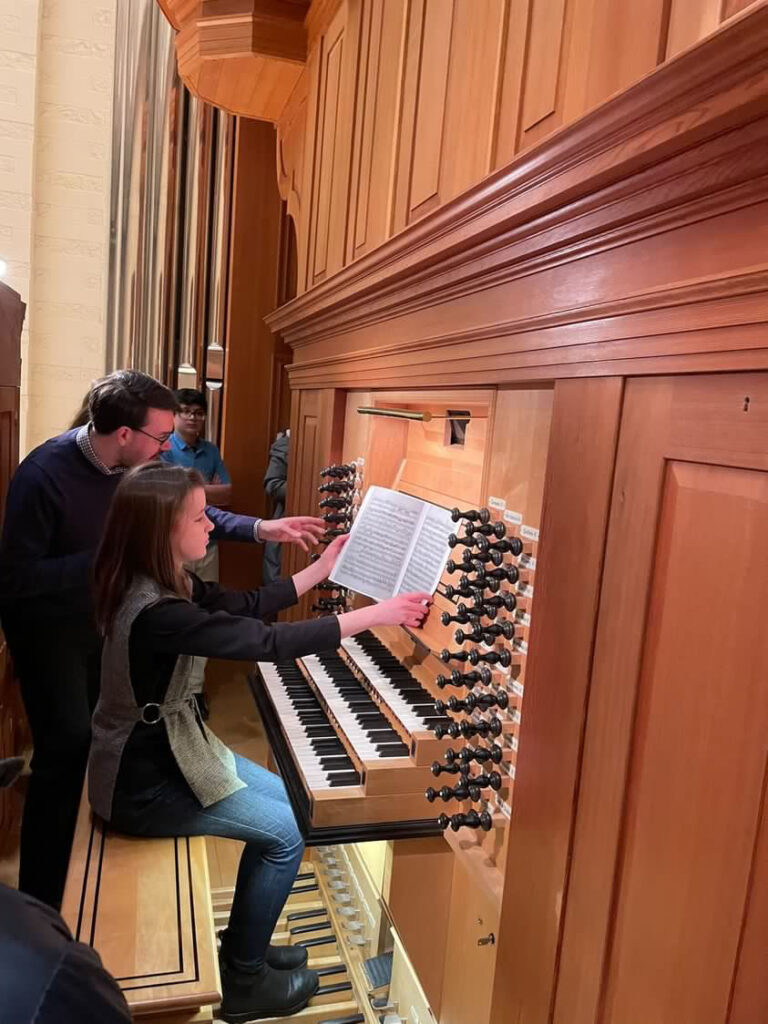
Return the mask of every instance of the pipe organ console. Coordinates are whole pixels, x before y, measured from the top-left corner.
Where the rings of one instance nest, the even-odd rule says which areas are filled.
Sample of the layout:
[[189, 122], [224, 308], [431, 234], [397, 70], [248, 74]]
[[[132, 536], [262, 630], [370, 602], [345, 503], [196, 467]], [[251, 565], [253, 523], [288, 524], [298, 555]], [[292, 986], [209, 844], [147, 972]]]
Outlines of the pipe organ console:
[[[523, 710], [552, 395], [550, 388], [511, 391], [364, 394], [348, 393], [344, 424], [339, 426], [339, 461], [323, 468], [316, 490], [328, 526], [327, 539], [351, 528], [357, 504], [372, 483], [395, 488], [450, 509], [456, 528], [449, 541], [453, 552], [436, 592], [432, 610], [420, 631], [386, 627], [343, 640], [340, 648], [285, 664], [259, 664], [250, 684], [270, 741], [273, 758], [285, 781], [308, 845], [344, 844], [377, 839], [427, 841], [467, 854], [484, 877], [471, 882], [492, 892], [497, 914], [503, 885], [503, 866], [514, 799], [518, 745], [525, 742]], [[310, 608], [320, 614], [335, 614], [363, 599], [324, 582]], [[467, 421], [461, 444], [453, 444], [449, 409], [461, 409]], [[425, 418], [397, 418], [398, 411], [429, 413]], [[512, 439], [506, 426], [512, 416], [517, 426]], [[373, 411], [358, 417], [356, 406]], [[389, 415], [376, 417], [377, 405]]]

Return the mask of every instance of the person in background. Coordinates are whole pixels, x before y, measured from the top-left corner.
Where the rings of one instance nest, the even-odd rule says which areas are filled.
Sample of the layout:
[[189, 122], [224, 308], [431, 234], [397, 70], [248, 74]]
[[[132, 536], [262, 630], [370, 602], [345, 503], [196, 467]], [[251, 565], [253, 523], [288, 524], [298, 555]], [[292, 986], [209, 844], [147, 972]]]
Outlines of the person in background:
[[[264, 490], [273, 503], [273, 518], [281, 518], [284, 512], [286, 496], [288, 461], [290, 442], [290, 430], [288, 429], [278, 434], [270, 449], [268, 466], [263, 481]], [[281, 549], [280, 543], [268, 542], [264, 547], [262, 579], [264, 586], [280, 577]]]
[[[167, 463], [197, 470], [205, 482], [206, 499], [209, 504], [217, 506], [230, 504], [232, 490], [230, 477], [217, 446], [204, 438], [207, 409], [206, 396], [199, 390], [184, 388], [176, 391], [177, 408], [174, 414], [174, 430], [170, 438], [168, 450], [161, 453], [160, 458]], [[209, 544], [204, 556], [187, 567], [205, 582], [219, 582], [219, 551], [213, 539]], [[207, 659], [203, 657], [194, 658], [191, 681], [202, 716], [206, 720], [209, 714], [208, 701], [204, 691], [204, 682]]]
[[[74, 940], [65, 922], [52, 908], [32, 897], [0, 884], [0, 1024], [130, 1024], [132, 1018], [120, 988], [103, 966], [97, 953], [90, 947]], [[0, 759], [0, 788], [10, 787], [25, 763], [22, 758]]]
[[[12, 656], [32, 734], [34, 750], [22, 822], [19, 887], [57, 909], [61, 902], [90, 741], [90, 720], [99, 689], [101, 644], [93, 615], [90, 586], [92, 564], [116, 486], [127, 468], [154, 459], [169, 446], [176, 400], [172, 392], [150, 376], [134, 370], [119, 370], [94, 383], [89, 395], [89, 423], [53, 438], [32, 451], [18, 466], [8, 490], [0, 551], [0, 617]], [[306, 550], [323, 533], [322, 519], [297, 517], [268, 522], [211, 508], [209, 514], [217, 535], [240, 541], [275, 540], [293, 541]]]
[[336, 538], [316, 561], [292, 576], [255, 591], [228, 590], [202, 581], [184, 568], [204, 555], [212, 525], [206, 513], [204, 481], [195, 470], [155, 463], [131, 469], [117, 489], [95, 564], [96, 607], [105, 641], [101, 693], [93, 718], [93, 739], [87, 775], [92, 809], [114, 829], [132, 835], [165, 837], [210, 835], [244, 841], [231, 911], [221, 944], [222, 1019], [235, 1022], [298, 1012], [317, 991], [319, 976], [306, 968], [307, 949], [296, 945], [270, 945], [270, 939], [301, 862], [304, 845], [281, 777], [231, 751], [198, 718], [189, 682], [190, 656], [200, 655], [247, 661], [289, 662], [302, 655], [335, 649], [344, 637], [381, 625], [421, 626], [432, 595], [412, 592], [354, 611], [304, 621], [266, 625], [262, 618], [296, 604], [299, 598], [330, 573], [347, 537]]
[[90, 419], [89, 405], [90, 389], [86, 393], [77, 412], [73, 418], [69, 426], [70, 429], [80, 427], [87, 424]]

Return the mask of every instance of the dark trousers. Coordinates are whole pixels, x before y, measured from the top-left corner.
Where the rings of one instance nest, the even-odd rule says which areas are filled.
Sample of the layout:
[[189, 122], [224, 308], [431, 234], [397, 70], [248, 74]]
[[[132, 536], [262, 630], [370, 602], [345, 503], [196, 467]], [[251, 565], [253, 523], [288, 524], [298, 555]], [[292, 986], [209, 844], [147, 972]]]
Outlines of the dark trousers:
[[58, 909], [61, 904], [79, 803], [83, 787], [90, 741], [90, 721], [99, 690], [101, 641], [92, 625], [79, 621], [41, 621], [34, 630], [26, 623], [13, 623], [4, 618], [4, 625], [31, 730], [34, 748], [29, 786], [22, 819], [19, 889]]

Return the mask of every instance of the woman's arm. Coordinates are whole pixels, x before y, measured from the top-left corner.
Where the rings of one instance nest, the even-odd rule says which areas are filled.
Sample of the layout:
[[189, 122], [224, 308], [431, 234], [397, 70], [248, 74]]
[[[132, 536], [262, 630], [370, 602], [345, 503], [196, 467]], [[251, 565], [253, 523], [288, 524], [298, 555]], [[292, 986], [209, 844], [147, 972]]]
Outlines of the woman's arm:
[[218, 583], [204, 582], [190, 572], [193, 582], [192, 600], [201, 608], [208, 612], [223, 611], [232, 615], [263, 618], [274, 615], [283, 609], [295, 605], [298, 600], [292, 578], [279, 579], [257, 590], [242, 591], [221, 587]]
[[337, 647], [340, 640], [340, 629], [337, 617], [331, 616], [295, 623], [278, 623], [270, 626], [255, 618], [238, 616], [225, 611], [207, 612], [194, 603], [181, 600], [168, 600], [148, 607], [137, 616], [131, 631], [131, 645], [151, 650], [158, 654], [181, 654], [223, 658], [233, 660], [257, 660], [280, 661]]
[[343, 535], [333, 540], [326, 548], [321, 557], [304, 569], [294, 574], [292, 578], [298, 598], [324, 580], [330, 575], [342, 550], [348, 539], [348, 535]]

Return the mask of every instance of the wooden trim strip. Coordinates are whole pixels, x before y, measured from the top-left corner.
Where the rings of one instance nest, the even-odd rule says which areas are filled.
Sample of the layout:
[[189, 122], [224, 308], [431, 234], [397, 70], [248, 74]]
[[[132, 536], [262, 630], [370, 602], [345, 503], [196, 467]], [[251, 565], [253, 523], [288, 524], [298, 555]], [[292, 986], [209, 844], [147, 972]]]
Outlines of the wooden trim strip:
[[[496, 322], [473, 329], [445, 332], [418, 340], [418, 351], [421, 358], [429, 350], [448, 346], [474, 346], [477, 342], [570, 326], [614, 319], [621, 320], [643, 313], [675, 310], [685, 306], [685, 317], [690, 317], [690, 306], [758, 295], [761, 302], [768, 296], [768, 263], [732, 277], [724, 278], [720, 276], [690, 281], [656, 290], [626, 295], [609, 302], [588, 303], [584, 305], [514, 320]], [[388, 365], [393, 365], [391, 357], [413, 352], [414, 345], [410, 342], [399, 342], [390, 345], [382, 344], [372, 348], [304, 360], [287, 366], [292, 385], [307, 376], [313, 368], [323, 368], [327, 373], [332, 366], [348, 368], [354, 363], [356, 377], [362, 364], [386, 356]], [[621, 332], [620, 327], [612, 340], [628, 337], [640, 337], [636, 331]], [[729, 313], [723, 320], [723, 325], [734, 323]], [[451, 359], [462, 358], [454, 352]]]

